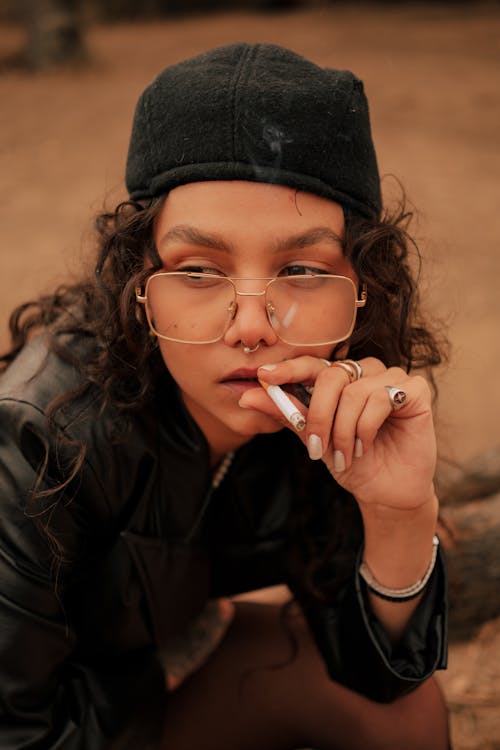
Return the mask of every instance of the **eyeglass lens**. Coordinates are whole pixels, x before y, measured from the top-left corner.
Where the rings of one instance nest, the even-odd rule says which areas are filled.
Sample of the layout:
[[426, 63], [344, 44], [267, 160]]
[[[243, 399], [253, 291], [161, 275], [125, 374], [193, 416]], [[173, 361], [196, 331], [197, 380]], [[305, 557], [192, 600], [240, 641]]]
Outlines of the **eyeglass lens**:
[[[270, 323], [281, 340], [294, 345], [314, 345], [341, 341], [350, 335], [356, 312], [356, 290], [351, 280], [345, 277], [327, 276], [283, 276], [272, 280], [267, 286], [265, 298], [266, 309]], [[221, 339], [233, 317], [238, 300], [234, 285], [229, 279], [222, 277], [179, 273], [175, 274], [158, 274], [150, 277], [147, 287], [147, 312], [151, 326], [156, 334], [169, 340], [190, 343], [208, 343]]]

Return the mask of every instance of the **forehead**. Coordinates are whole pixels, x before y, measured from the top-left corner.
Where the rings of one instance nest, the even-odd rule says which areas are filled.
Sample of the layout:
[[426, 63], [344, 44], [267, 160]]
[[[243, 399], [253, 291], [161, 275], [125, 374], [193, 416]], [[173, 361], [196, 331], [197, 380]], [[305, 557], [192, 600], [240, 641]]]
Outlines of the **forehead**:
[[241, 181], [211, 181], [185, 184], [174, 189], [167, 196], [157, 221], [157, 241], [161, 239], [172, 228], [179, 225], [189, 225], [201, 230], [231, 236], [237, 242], [239, 238], [261, 235], [263, 240], [267, 235], [276, 237], [297, 234], [314, 228], [327, 227], [339, 236], [343, 236], [344, 218], [342, 207], [338, 203], [316, 195], [279, 185]]

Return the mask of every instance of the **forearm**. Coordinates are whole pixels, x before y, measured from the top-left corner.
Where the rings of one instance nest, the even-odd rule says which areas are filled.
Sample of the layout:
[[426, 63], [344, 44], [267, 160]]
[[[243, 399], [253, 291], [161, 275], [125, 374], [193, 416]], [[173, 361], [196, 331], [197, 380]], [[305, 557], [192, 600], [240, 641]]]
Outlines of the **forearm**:
[[[446, 668], [447, 654], [446, 623], [447, 619], [446, 588], [446, 577], [442, 555], [439, 551], [435, 571], [419, 602], [408, 626], [395, 646], [368, 602], [363, 581], [357, 572], [340, 590], [327, 606], [314, 601], [305, 604], [304, 611], [330, 676], [334, 680], [379, 702], [391, 701], [411, 691], [431, 676], [436, 669]], [[297, 597], [300, 602], [300, 591], [296, 591]]]
[[[400, 589], [413, 584], [424, 576], [432, 556], [432, 543], [436, 528], [438, 509], [438, 502], [433, 490], [431, 496], [419, 506], [411, 510], [400, 510], [379, 505], [361, 506], [363, 516], [365, 540], [363, 558], [376, 580], [390, 589]], [[373, 612], [384, 628], [392, 642], [396, 643], [404, 632], [424, 593], [409, 601], [403, 602], [386, 601], [368, 590], [369, 601]]]

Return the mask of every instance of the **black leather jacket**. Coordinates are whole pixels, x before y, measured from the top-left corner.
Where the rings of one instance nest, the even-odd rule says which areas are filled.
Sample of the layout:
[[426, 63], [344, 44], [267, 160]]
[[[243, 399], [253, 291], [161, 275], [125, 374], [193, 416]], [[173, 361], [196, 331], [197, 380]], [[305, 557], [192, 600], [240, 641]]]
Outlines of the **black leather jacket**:
[[[299, 441], [287, 431], [255, 438], [240, 450], [220, 488], [211, 494], [207, 444], [171, 387], [167, 385], [154, 404], [135, 415], [125, 434], [118, 415], [109, 410], [101, 414], [91, 394], [77, 403], [59, 421], [67, 436], [86, 443], [88, 453], [78, 479], [67, 486], [57, 505], [49, 498], [34, 508], [30, 498], [44, 454], [44, 442], [50, 446], [48, 481], [60, 480], [67, 448], [60, 448], [58, 457], [46, 427], [45, 410], [53, 397], [76, 385], [74, 370], [49, 353], [41, 336], [26, 347], [0, 380], [0, 747], [4, 750], [34, 749], [99, 750], [107, 746], [141, 696], [163, 693], [163, 674], [156, 654], [163, 641], [201, 610], [209, 596], [226, 595], [287, 581], [301, 598], [300, 586], [290, 578], [285, 557], [285, 528], [292, 492], [289, 451], [301, 449], [294, 459], [308, 461]], [[442, 559], [402, 643], [394, 651], [368, 608], [354, 564], [345, 584], [328, 607], [317, 604], [307, 609], [309, 624], [332, 678], [381, 702], [409, 691], [446, 663], [446, 594]], [[64, 562], [55, 570], [50, 545], [39, 525], [50, 528], [53, 542], [64, 549]], [[326, 472], [322, 485], [326, 499], [339, 490]]]

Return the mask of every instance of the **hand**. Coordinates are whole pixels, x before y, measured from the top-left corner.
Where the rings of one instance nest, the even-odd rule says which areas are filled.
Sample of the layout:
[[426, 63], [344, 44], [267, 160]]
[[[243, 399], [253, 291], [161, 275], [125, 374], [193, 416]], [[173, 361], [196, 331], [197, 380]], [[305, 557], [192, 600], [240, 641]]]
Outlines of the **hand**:
[[[421, 376], [410, 376], [400, 368], [387, 368], [378, 360], [371, 358], [360, 360], [364, 375], [360, 380], [350, 383], [347, 373], [340, 367], [328, 367], [324, 360], [306, 355], [277, 363], [272, 370], [259, 369], [259, 378], [273, 384], [301, 383], [314, 386], [308, 410], [297, 398], [291, 397], [307, 420], [306, 429], [298, 435], [308, 447], [313, 458], [322, 458], [335, 480], [353, 494], [364, 511], [369, 506], [382, 506], [398, 511], [415, 510], [434, 497], [433, 485], [436, 457], [436, 445], [431, 406], [431, 394], [427, 382]], [[263, 389], [251, 389], [245, 393], [239, 403], [246, 408], [255, 408], [286, 422]], [[407, 393], [407, 400], [399, 411], [393, 409], [385, 386], [398, 386]]]
[[[313, 387], [308, 409], [294, 397], [290, 397], [307, 419], [305, 431], [296, 433], [306, 445], [312, 458], [323, 460], [335, 480], [352, 494], [360, 506], [364, 528], [364, 558], [376, 579], [390, 588], [403, 588], [420, 579], [427, 568], [432, 551], [432, 538], [435, 531], [438, 507], [433, 485], [436, 457], [436, 444], [432, 417], [430, 388], [422, 377], [409, 375], [399, 368], [387, 368], [378, 360], [371, 358], [360, 360], [364, 376], [351, 383], [347, 373], [339, 366], [329, 366], [321, 358], [303, 356], [277, 363], [271, 370], [258, 369], [259, 378], [273, 384], [301, 383]], [[369, 594], [372, 609], [394, 644], [400, 638], [418, 604], [419, 598], [403, 603], [388, 602]], [[284, 424], [285, 420], [263, 389], [253, 388], [243, 394], [239, 405], [260, 410], [275, 417]], [[406, 392], [408, 398], [400, 409], [394, 411], [385, 386], [396, 386]]]

